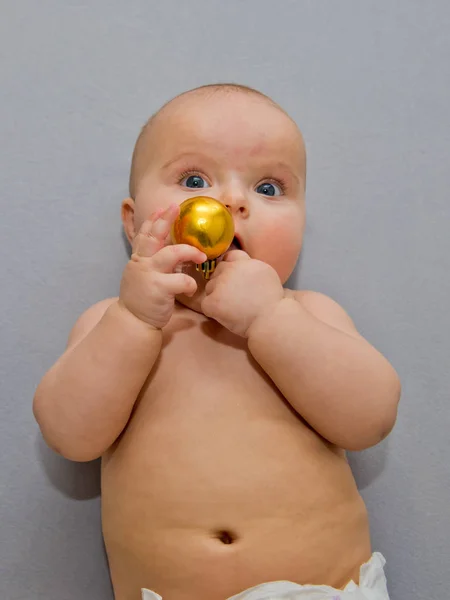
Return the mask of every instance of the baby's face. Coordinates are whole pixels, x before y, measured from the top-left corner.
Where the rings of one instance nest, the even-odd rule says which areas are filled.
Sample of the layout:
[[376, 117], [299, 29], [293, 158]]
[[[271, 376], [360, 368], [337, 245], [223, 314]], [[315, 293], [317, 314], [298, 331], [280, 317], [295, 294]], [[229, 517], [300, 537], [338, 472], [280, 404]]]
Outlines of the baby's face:
[[167, 207], [174, 202], [181, 204], [185, 199], [200, 195], [213, 197], [228, 206], [233, 216], [236, 234], [244, 249], [251, 257], [269, 263], [278, 273], [283, 284], [292, 272], [301, 249], [305, 217], [304, 197], [305, 181], [305, 158], [302, 138], [294, 123], [282, 112], [264, 99], [240, 93], [207, 96], [189, 95], [175, 101], [158, 116], [150, 131], [148, 149], [148, 167], [138, 186], [134, 206], [134, 225], [137, 231], [144, 220], [160, 207]]

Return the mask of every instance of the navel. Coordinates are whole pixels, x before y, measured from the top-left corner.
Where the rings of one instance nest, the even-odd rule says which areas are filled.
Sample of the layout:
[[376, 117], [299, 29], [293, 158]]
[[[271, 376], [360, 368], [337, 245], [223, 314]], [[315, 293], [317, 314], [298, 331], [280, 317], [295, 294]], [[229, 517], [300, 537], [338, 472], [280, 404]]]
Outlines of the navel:
[[237, 538], [236, 534], [228, 530], [219, 530], [215, 532], [214, 533], [214, 537], [224, 544], [228, 545], [234, 543], [237, 539]]

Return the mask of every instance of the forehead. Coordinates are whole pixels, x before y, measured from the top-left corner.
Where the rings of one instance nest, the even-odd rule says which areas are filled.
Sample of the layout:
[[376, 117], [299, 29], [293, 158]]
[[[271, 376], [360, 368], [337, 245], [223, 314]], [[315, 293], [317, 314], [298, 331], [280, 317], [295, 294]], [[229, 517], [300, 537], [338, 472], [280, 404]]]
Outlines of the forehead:
[[295, 123], [280, 109], [270, 103], [267, 99], [240, 93], [233, 94], [195, 95], [177, 99], [164, 108], [157, 118], [152, 129], [152, 146], [157, 154], [154, 158], [165, 160], [175, 153], [190, 152], [214, 153], [228, 159], [232, 158], [238, 162], [243, 159], [260, 159], [265, 156], [273, 156], [288, 159], [301, 165], [304, 159], [304, 150], [302, 137]]

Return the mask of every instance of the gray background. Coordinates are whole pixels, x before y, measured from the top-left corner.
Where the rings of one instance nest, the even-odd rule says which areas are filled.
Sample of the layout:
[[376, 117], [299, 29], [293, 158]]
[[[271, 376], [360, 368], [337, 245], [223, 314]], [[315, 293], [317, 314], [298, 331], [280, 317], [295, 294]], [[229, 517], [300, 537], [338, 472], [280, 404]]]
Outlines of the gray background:
[[371, 514], [373, 546], [385, 554], [392, 600], [444, 598], [450, 579], [449, 359], [450, 251], [449, 167], [450, 143], [450, 5], [447, 0], [423, 1], [190, 0], [2, 1], [0, 9], [0, 147], [1, 387], [0, 410], [1, 467], [0, 492], [0, 600], [110, 600], [112, 596], [100, 533], [98, 463], [76, 465], [53, 455], [40, 440], [31, 412], [32, 394], [42, 375], [62, 351], [74, 319], [92, 303], [117, 293], [121, 271], [128, 257], [119, 219], [120, 202], [126, 194], [130, 156], [138, 130], [149, 115], [173, 95], [201, 84], [231, 80], [257, 87], [281, 103], [302, 126], [309, 152], [308, 225], [300, 268], [292, 279], [292, 286], [319, 290], [332, 296], [346, 308], [363, 334], [392, 361], [402, 378], [403, 394], [396, 428], [386, 441], [371, 450], [350, 455], [357, 482]]

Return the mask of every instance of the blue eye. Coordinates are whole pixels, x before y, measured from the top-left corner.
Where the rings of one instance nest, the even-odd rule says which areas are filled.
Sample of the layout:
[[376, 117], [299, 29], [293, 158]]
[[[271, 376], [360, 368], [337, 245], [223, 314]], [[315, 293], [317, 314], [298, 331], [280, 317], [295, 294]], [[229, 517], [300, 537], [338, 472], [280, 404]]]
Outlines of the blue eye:
[[183, 185], [189, 188], [195, 189], [199, 189], [209, 187], [209, 185], [201, 176], [197, 175], [190, 175], [184, 178], [179, 182]]
[[280, 186], [273, 183], [267, 182], [261, 184], [256, 188], [256, 192], [263, 195], [272, 197], [274, 196], [278, 196], [282, 195], [283, 192]]

